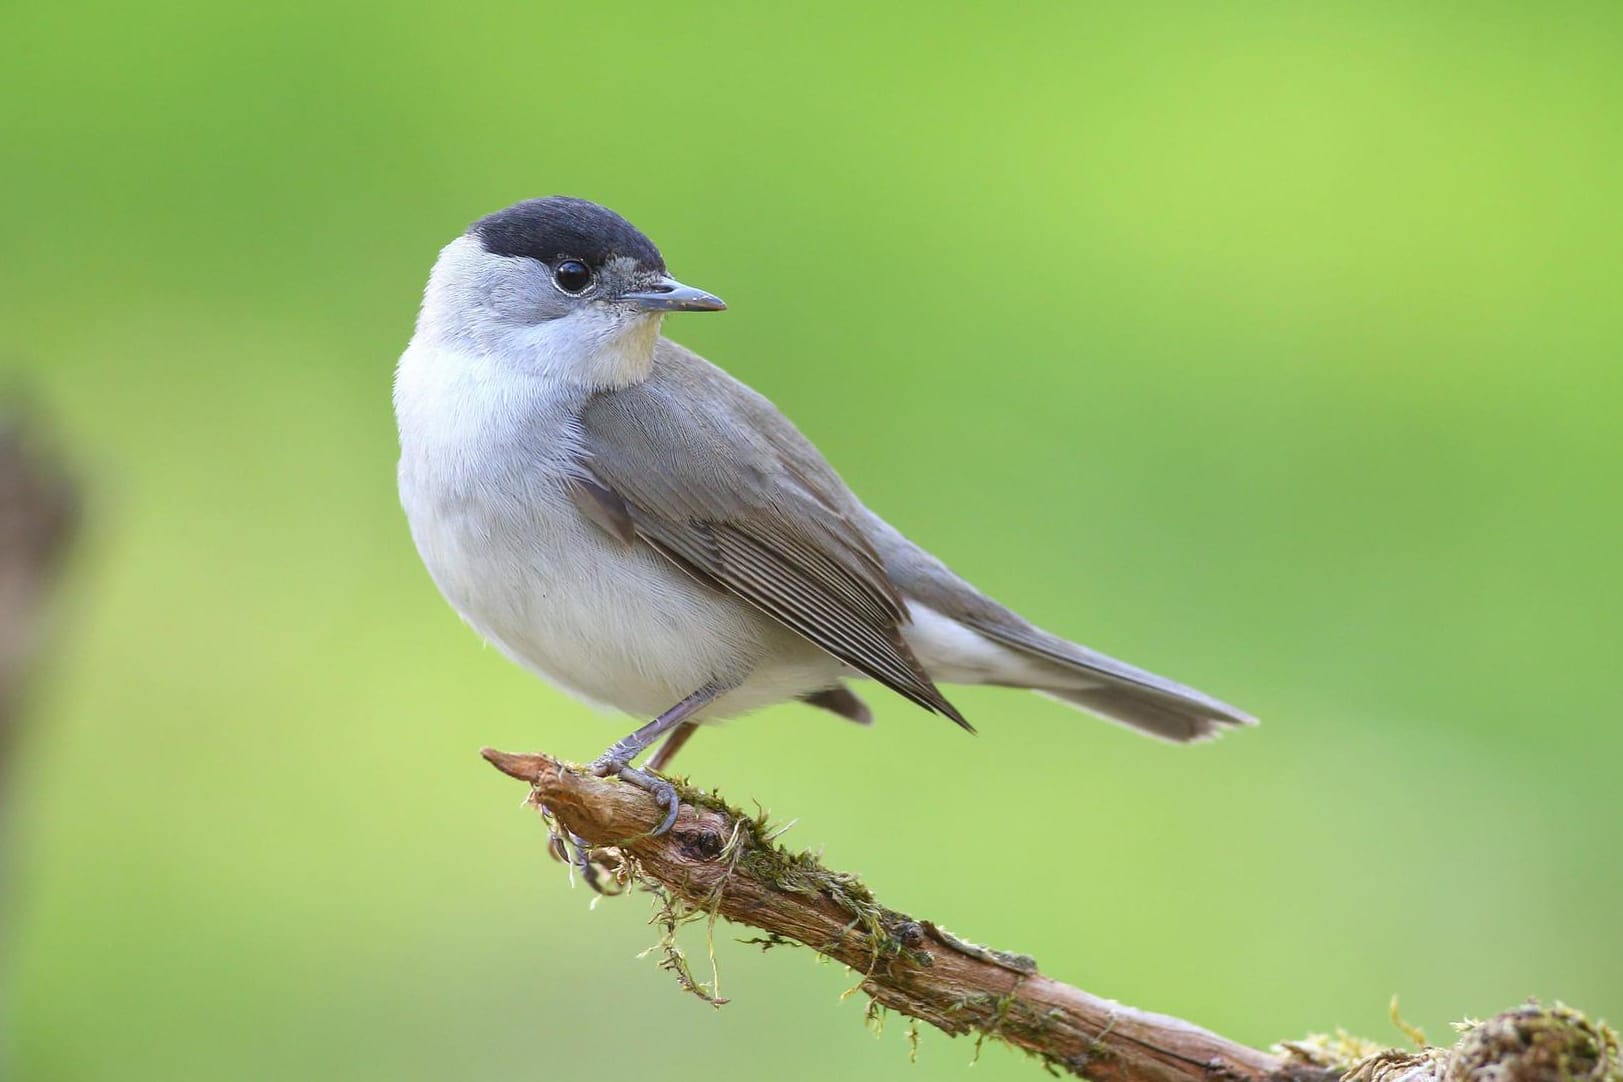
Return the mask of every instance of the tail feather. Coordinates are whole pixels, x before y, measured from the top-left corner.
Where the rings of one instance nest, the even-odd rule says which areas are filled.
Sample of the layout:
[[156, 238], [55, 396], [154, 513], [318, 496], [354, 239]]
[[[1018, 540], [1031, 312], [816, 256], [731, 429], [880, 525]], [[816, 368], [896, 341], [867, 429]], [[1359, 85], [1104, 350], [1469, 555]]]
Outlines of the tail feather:
[[955, 620], [916, 602], [910, 606], [912, 620], [907, 629], [909, 643], [933, 678], [944, 683], [986, 684], [1033, 690], [1091, 713], [1172, 742], [1191, 742], [1216, 737], [1227, 726], [1255, 724], [1249, 715], [1199, 691], [1041, 631], [1030, 624], [1009, 620], [1000, 625], [981, 620]]
[[1028, 688], [1094, 714], [1169, 741], [1186, 742], [1212, 738], [1228, 727], [1257, 724], [1251, 715], [1199, 691], [1044, 631], [963, 581], [935, 557], [912, 543], [887, 523], [865, 509], [864, 526], [884, 560], [888, 575], [907, 599], [911, 620], [903, 632], [932, 677], [946, 683], [990, 684]]
[[1053, 679], [1029, 682], [1032, 689], [1111, 721], [1123, 724], [1164, 740], [1183, 743], [1216, 738], [1228, 727], [1257, 724], [1254, 717], [1202, 692], [1026, 625], [1012, 634], [1001, 628], [978, 626], [974, 629], [1001, 644], [1043, 660]]
[[1219, 717], [1189, 704], [1158, 701], [1143, 694], [1137, 688], [1105, 686], [1078, 690], [1037, 689], [1041, 694], [1163, 740], [1180, 743], [1197, 742], [1216, 738], [1229, 726], [1242, 723], [1227, 717]]

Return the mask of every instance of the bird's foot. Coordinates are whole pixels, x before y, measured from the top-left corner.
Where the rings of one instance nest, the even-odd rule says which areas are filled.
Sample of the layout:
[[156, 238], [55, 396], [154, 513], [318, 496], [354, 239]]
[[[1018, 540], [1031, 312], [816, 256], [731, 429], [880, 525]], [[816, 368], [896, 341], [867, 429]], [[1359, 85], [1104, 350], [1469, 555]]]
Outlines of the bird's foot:
[[592, 891], [600, 895], [612, 895], [620, 893], [620, 889], [610, 889], [608, 883], [613, 880], [613, 875], [601, 866], [593, 859], [594, 851], [590, 843], [580, 836], [570, 832], [569, 836], [573, 851], [573, 865], [579, 872], [583, 880]]
[[581, 878], [591, 890], [600, 895], [615, 895], [624, 890], [616, 871], [608, 865], [600, 864], [594, 857], [599, 853], [586, 839], [575, 833], [553, 825], [549, 838], [549, 850], [554, 859], [569, 865], [580, 874]]
[[680, 797], [674, 785], [662, 778], [631, 766], [627, 761], [610, 756], [604, 756], [591, 764], [590, 771], [600, 777], [614, 776], [651, 794], [665, 811], [664, 820], [649, 832], [648, 836], [657, 837], [668, 832], [676, 821], [680, 807]]

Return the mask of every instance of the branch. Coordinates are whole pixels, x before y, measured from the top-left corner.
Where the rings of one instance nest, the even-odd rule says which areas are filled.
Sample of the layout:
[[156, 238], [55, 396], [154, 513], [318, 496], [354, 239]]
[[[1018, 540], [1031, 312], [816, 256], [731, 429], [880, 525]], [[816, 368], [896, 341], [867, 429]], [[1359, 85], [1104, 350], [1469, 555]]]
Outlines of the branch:
[[[73, 486], [29, 440], [23, 424], [15, 417], [0, 416], [0, 950], [9, 931], [10, 868], [7, 778], [9, 758], [20, 736], [24, 692], [44, 635], [49, 595], [74, 533], [77, 520], [77, 501]], [[11, 1001], [7, 967], [0, 966], [0, 1076], [9, 1067], [7, 1021]]]
[[[1044, 976], [1029, 957], [984, 948], [957, 938], [937, 925], [882, 906], [854, 875], [824, 869], [815, 857], [775, 846], [763, 818], [746, 816], [712, 796], [684, 788], [681, 813], [668, 835], [647, 837], [662, 815], [651, 796], [638, 788], [594, 776], [546, 755], [519, 755], [485, 749], [483, 756], [504, 773], [531, 785], [530, 802], [591, 845], [618, 850], [621, 879], [648, 885], [679, 905], [669, 924], [684, 914], [712, 914], [767, 932], [767, 944], [793, 940], [861, 973], [861, 988], [874, 1002], [954, 1035], [978, 1033], [1032, 1053], [1050, 1067], [1098, 1082], [1327, 1082], [1345, 1073], [1349, 1082], [1425, 1082], [1443, 1079], [1445, 1050], [1407, 1054], [1353, 1041], [1318, 1038], [1263, 1053], [1179, 1019], [1124, 1006]], [[1576, 1016], [1562, 1031], [1593, 1051], [1587, 1058], [1569, 1056], [1566, 1080], [1622, 1081], [1615, 1037]], [[1518, 1075], [1500, 1072], [1498, 1082], [1510, 1082]], [[1473, 1077], [1450, 1074], [1448, 1082]]]
[[20, 420], [0, 418], [0, 784], [3, 780], [8, 751], [16, 739], [25, 684], [43, 633], [43, 616], [49, 590], [69, 546], [77, 519], [77, 499], [72, 485], [43, 452], [32, 445]]

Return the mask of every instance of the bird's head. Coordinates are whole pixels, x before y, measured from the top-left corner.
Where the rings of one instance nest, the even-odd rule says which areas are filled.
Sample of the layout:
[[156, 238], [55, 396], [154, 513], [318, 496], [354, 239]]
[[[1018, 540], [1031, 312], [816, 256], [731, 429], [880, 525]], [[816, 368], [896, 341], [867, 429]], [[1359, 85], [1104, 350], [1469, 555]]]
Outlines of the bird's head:
[[720, 311], [726, 306], [719, 298], [671, 278], [657, 246], [614, 211], [582, 199], [558, 196], [526, 200], [480, 219], [442, 251], [429, 280], [418, 331], [473, 356], [592, 386], [619, 386], [646, 377], [663, 315], [675, 311]]

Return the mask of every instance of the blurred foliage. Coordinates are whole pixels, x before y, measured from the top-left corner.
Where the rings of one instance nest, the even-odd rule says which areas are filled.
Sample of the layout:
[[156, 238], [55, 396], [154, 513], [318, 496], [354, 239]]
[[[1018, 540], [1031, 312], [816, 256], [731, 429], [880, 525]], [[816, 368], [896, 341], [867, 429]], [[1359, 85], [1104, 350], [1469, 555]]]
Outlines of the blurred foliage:
[[[863, 873], [883, 899], [994, 945], [1033, 953], [1053, 975], [1259, 1043], [1338, 1025], [1378, 1035], [1393, 991], [1428, 1028], [1540, 994], [1623, 1017], [1619, 798], [1623, 273], [1623, 13], [1614, 3], [865, 5], [224, 4], [158, 0], [140, 5], [12, 3], [0, 10], [0, 367], [49, 403], [96, 485], [72, 620], [14, 805], [23, 893], [4, 954], [18, 1079], [579, 1078], [589, 1069], [711, 1079], [959, 1077], [971, 1047], [927, 1032], [914, 1070], [898, 1025], [874, 1048], [844, 974], [801, 955], [720, 944], [725, 1010], [711, 1012], [634, 954], [655, 939], [638, 898], [589, 902], [545, 856], [543, 831], [475, 752], [484, 743], [588, 757], [623, 731], [483, 650], [436, 596], [412, 550], [394, 496], [389, 377], [436, 249], [478, 215], [528, 195], [568, 191], [615, 206], [656, 238], [676, 273], [727, 298], [733, 310], [667, 328], [779, 402], [870, 502], [985, 588], [1056, 630], [1241, 703], [1265, 724], [1206, 748], [1167, 748], [1028, 695], [977, 689], [957, 694], [978, 738], [877, 692], [871, 732], [792, 706], [700, 736], [682, 760], [696, 780], [800, 821], [789, 839]], [[989, 1050], [978, 1076], [1029, 1079], [1036, 1067]]]

